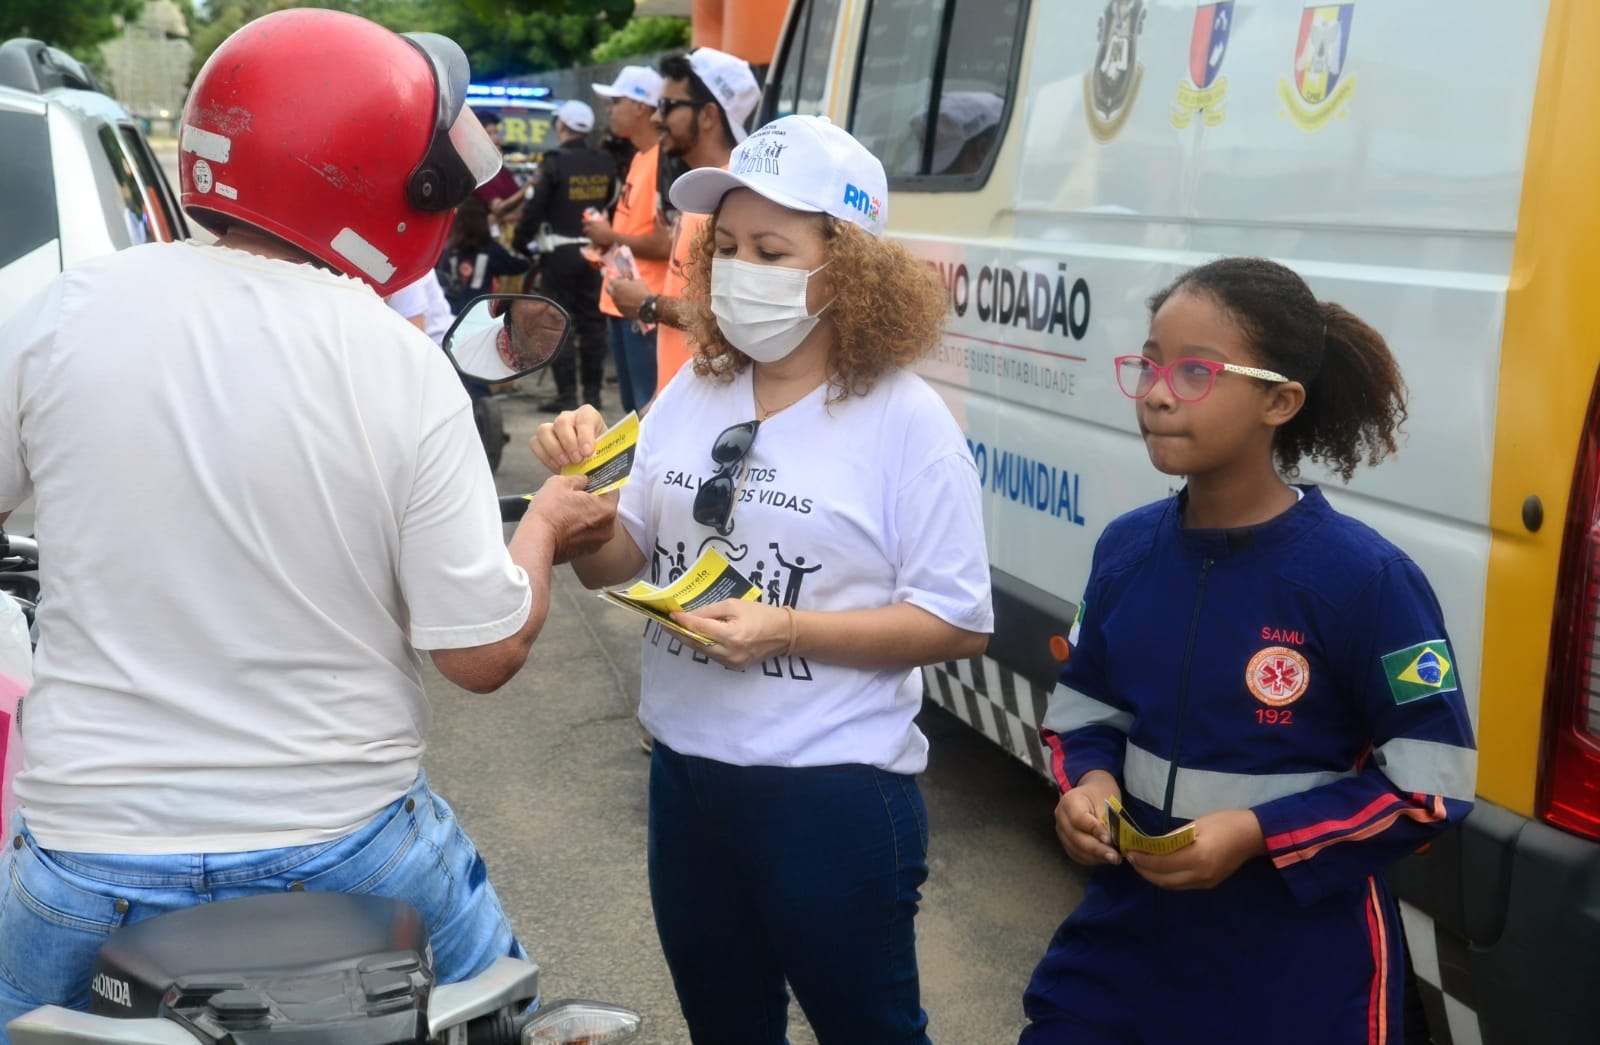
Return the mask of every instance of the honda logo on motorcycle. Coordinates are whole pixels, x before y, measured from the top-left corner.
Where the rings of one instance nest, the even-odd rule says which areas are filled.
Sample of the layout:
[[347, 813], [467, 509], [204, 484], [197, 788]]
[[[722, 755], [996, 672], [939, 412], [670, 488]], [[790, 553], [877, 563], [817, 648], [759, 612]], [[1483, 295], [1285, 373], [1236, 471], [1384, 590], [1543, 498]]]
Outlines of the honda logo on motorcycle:
[[92, 991], [112, 1002], [128, 1008], [132, 1007], [129, 983], [101, 973], [96, 974], [92, 982]]

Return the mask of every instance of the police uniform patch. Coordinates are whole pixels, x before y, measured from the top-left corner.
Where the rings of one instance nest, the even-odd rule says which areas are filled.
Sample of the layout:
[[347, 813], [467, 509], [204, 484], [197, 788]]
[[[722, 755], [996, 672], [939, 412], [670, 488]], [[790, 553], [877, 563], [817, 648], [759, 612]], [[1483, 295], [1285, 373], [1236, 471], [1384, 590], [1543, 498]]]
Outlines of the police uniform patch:
[[1261, 649], [1251, 659], [1244, 674], [1247, 688], [1257, 700], [1271, 707], [1281, 707], [1294, 703], [1304, 695], [1309, 683], [1309, 663], [1302, 654], [1285, 646], [1272, 646]]
[[1395, 703], [1402, 704], [1431, 695], [1455, 691], [1458, 687], [1448, 644], [1444, 639], [1437, 639], [1421, 643], [1381, 656], [1382, 667]]

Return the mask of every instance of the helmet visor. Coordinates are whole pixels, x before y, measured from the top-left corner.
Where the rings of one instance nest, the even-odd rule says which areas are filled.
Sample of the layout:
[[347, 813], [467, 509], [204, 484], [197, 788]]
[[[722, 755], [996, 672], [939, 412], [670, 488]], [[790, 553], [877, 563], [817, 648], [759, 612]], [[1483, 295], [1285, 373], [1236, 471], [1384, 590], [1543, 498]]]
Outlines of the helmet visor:
[[502, 156], [498, 147], [471, 108], [464, 105], [451, 125], [447, 136], [449, 143], [466, 167], [474, 181], [474, 187], [481, 186], [491, 179], [502, 167]]
[[428, 213], [454, 209], [499, 170], [501, 163], [499, 150], [465, 101], [471, 72], [465, 54], [454, 41], [434, 33], [413, 33], [401, 35], [426, 58], [433, 72], [437, 105], [430, 144], [421, 164], [413, 171], [407, 198], [415, 208]]

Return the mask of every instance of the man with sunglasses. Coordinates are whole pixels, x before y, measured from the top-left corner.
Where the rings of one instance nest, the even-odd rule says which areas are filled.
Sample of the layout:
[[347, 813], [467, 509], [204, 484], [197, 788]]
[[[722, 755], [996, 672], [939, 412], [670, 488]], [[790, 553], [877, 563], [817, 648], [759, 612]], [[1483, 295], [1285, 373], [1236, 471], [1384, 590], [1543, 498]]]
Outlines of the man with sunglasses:
[[568, 351], [557, 357], [550, 367], [557, 388], [553, 398], [540, 404], [541, 411], [558, 412], [577, 407], [580, 377], [584, 403], [600, 408], [608, 341], [599, 303], [602, 286], [601, 274], [584, 256], [576, 242], [541, 253], [536, 242], [543, 227], [559, 237], [582, 237], [586, 211], [607, 209], [616, 191], [617, 163], [611, 155], [590, 145], [588, 136], [594, 125], [593, 108], [581, 101], [567, 101], [557, 111], [556, 126], [561, 145], [545, 157], [527, 189], [528, 201], [516, 227], [515, 246], [538, 257], [540, 289], [558, 302], [572, 315], [575, 336]]
[[[669, 56], [658, 64], [663, 80], [655, 118], [662, 156], [680, 160], [691, 169], [726, 167], [733, 149], [748, 136], [746, 125], [760, 101], [760, 87], [748, 63], [732, 55], [703, 46], [686, 55]], [[685, 268], [695, 236], [709, 219], [706, 215], [678, 214], [673, 221], [671, 258], [661, 293], [652, 293], [643, 280], [615, 280], [607, 288], [622, 315], [658, 325], [656, 386], [648, 395], [635, 390], [641, 402], [666, 385], [692, 354], [687, 335], [688, 313], [682, 302], [687, 283]]]

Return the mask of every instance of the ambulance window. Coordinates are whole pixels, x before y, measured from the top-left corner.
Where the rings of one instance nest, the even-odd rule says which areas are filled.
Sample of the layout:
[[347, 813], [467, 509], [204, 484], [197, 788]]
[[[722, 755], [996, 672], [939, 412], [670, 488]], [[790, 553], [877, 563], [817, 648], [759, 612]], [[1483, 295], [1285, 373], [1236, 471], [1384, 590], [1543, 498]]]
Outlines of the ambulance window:
[[1022, 27], [1026, 20], [1027, 0], [874, 0], [868, 13], [851, 121], [852, 132], [882, 159], [895, 189], [967, 189], [984, 183], [1003, 134], [1014, 89]]
[[784, 115], [822, 113], [840, 0], [803, 0], [792, 20], [789, 38], [780, 59], [782, 71], [776, 79], [776, 88], [765, 101], [767, 107], [762, 119], [763, 123]]

